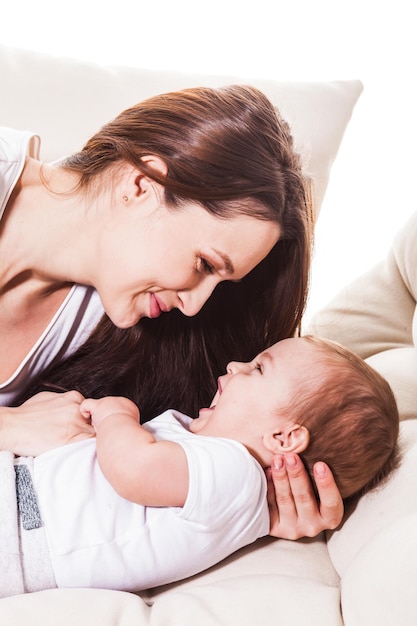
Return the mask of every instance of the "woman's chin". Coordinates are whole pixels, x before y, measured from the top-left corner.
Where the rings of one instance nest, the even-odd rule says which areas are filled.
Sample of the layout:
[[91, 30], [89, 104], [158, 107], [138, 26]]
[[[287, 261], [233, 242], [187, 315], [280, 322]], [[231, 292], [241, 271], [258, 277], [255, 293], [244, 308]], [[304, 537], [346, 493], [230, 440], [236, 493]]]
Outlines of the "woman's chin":
[[107, 313], [108, 316], [116, 327], [122, 329], [127, 329], [132, 327], [136, 325], [140, 320], [144, 316], [140, 315], [136, 315], [127, 317], [122, 317], [120, 318], [116, 316], [112, 316]]

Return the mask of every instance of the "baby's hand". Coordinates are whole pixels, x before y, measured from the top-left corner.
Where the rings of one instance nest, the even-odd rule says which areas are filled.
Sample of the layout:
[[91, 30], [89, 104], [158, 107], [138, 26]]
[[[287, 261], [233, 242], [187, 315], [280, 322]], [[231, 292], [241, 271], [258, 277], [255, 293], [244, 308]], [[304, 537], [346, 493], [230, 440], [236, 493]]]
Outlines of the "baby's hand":
[[90, 398], [86, 399], [81, 403], [80, 410], [84, 418], [90, 419], [95, 429], [107, 418], [111, 416], [115, 417], [123, 415], [132, 418], [135, 422], [139, 422], [139, 411], [136, 405], [131, 401], [124, 397], [107, 396], [99, 399], [94, 399]]

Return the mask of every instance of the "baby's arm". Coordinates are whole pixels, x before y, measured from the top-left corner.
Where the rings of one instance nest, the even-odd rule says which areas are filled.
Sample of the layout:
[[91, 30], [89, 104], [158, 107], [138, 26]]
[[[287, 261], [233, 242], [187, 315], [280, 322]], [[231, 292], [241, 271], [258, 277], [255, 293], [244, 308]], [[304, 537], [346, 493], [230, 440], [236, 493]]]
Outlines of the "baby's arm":
[[104, 475], [119, 495], [136, 503], [149, 506], [183, 506], [188, 493], [188, 466], [185, 453], [179, 444], [169, 441], [156, 441], [153, 435], [139, 424], [139, 411], [134, 403], [124, 397], [106, 397], [98, 400], [88, 399], [81, 404], [81, 411], [85, 418], [91, 418], [96, 431], [97, 459]]

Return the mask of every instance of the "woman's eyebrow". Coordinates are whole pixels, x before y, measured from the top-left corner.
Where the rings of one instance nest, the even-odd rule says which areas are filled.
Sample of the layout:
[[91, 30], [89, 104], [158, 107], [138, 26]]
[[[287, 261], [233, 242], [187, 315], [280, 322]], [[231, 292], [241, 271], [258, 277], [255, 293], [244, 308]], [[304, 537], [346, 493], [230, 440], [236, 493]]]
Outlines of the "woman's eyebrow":
[[236, 271], [235, 270], [232, 262], [229, 256], [226, 254], [218, 250], [213, 248], [213, 250], [222, 260], [225, 266], [227, 273], [232, 274]]

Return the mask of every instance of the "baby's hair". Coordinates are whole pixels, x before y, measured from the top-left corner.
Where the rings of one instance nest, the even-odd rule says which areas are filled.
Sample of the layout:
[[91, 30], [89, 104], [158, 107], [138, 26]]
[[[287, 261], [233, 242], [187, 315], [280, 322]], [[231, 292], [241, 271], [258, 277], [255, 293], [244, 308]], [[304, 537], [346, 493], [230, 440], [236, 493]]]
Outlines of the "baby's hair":
[[398, 436], [399, 432], [399, 413], [394, 395], [387, 381], [361, 358], [337, 343], [311, 336], [304, 336], [305, 340], [314, 344], [324, 357], [313, 372], [309, 371], [302, 380], [297, 395], [292, 401], [291, 413], [298, 423], [307, 427], [310, 432], [310, 443], [301, 456], [308, 471], [313, 477], [313, 464], [323, 460], [331, 469], [343, 499], [353, 499], [374, 488], [398, 466], [399, 460]]

